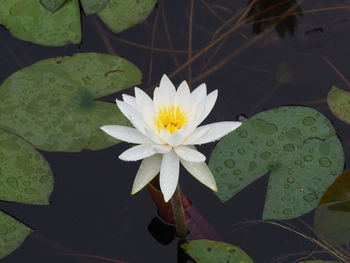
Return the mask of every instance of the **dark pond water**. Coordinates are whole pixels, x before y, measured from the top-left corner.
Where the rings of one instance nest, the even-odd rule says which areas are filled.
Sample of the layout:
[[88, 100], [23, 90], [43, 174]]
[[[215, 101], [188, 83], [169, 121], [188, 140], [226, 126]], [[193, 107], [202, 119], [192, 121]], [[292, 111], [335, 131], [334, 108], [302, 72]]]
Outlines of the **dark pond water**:
[[[176, 239], [167, 245], [160, 244], [149, 231], [149, 225], [158, 214], [146, 189], [131, 197], [130, 191], [139, 163], [121, 161], [116, 157], [129, 146], [123, 143], [101, 151], [84, 151], [80, 153], [57, 153], [41, 152], [51, 165], [56, 180], [50, 206], [37, 206], [0, 202], [0, 209], [31, 226], [35, 230], [18, 250], [0, 262], [75, 263], [123, 262], [187, 262], [178, 252]], [[206, 122], [236, 119], [238, 115], [243, 114], [249, 117], [263, 110], [284, 105], [307, 105], [320, 111], [332, 120], [344, 147], [347, 161], [349, 159], [350, 127], [333, 116], [324, 101], [332, 84], [344, 89], [350, 89], [326, 61], [333, 63], [346, 78], [350, 79], [350, 9], [324, 9], [349, 4], [346, 0], [319, 1], [302, 1], [299, 8], [305, 13], [278, 25], [278, 31], [268, 29], [257, 35], [252, 33], [252, 24], [243, 27], [228, 35], [221, 46], [215, 46], [192, 64], [193, 87], [204, 81], [210, 90], [219, 89], [219, 97], [215, 107]], [[1, 82], [14, 72], [39, 60], [51, 57], [69, 55], [79, 52], [97, 52], [115, 54], [125, 57], [139, 67], [143, 73], [142, 88], [149, 92], [164, 73], [170, 74], [187, 60], [189, 15], [191, 1], [178, 0], [174, 1], [161, 1], [146, 22], [115, 36], [95, 16], [83, 17], [83, 42], [79, 45], [73, 45], [57, 48], [39, 46], [15, 39], [4, 29], [0, 28], [0, 40]], [[182, 169], [180, 179], [181, 188], [191, 200], [193, 205], [208, 223], [199, 237], [226, 241], [242, 248], [257, 262], [272, 262], [280, 257], [287, 256], [284, 262], [292, 262], [314, 252], [320, 259], [331, 259], [327, 254], [316, 254], [320, 249], [307, 240], [287, 230], [264, 223], [238, 225], [248, 221], [261, 219], [267, 182], [266, 175], [224, 204], [208, 189], [200, 184]], [[246, 0], [228, 1], [196, 0], [193, 11], [193, 54], [207, 45], [219, 27], [248, 4]], [[312, 226], [313, 216], [313, 212], [287, 222], [312, 235], [304, 223]], [[277, 72], [286, 64], [290, 65], [291, 73], [286, 81], [278, 81]], [[187, 68], [171, 78], [177, 85], [184, 79], [190, 79]], [[183, 53], [160, 52], [147, 47], [152, 46], [165, 49], [185, 50]], [[199, 147], [209, 157], [215, 143]], [[216, 34], [220, 36], [234, 25], [235, 21]], [[124, 40], [148, 46], [144, 48], [134, 46]], [[119, 93], [105, 99], [112, 101]], [[228, 62], [217, 68], [226, 58]], [[256, 25], [254, 30], [258, 32], [261, 27]], [[89, 259], [78, 254], [91, 255]], [[159, 232], [160, 225], [152, 229]]]

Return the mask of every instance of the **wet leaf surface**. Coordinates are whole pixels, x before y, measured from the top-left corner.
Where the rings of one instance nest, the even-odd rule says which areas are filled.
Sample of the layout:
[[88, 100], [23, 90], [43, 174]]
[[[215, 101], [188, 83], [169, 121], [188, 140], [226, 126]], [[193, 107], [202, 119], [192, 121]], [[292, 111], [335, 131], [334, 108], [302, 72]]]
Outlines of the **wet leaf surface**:
[[0, 12], [0, 24], [4, 25], [14, 36], [20, 39], [43, 45], [54, 46], [62, 46], [70, 43], [75, 44], [80, 43], [81, 39], [80, 14], [79, 3], [77, 0], [69, 0], [58, 10], [54, 13], [48, 10], [41, 4], [39, 0], [16, 0], [14, 1], [1, 1]]
[[53, 189], [53, 177], [52, 172], [48, 163], [34, 147], [22, 139], [14, 135], [0, 129], [0, 200], [9, 201], [32, 204], [49, 204], [49, 197]]
[[0, 212], [0, 259], [4, 258], [19, 247], [25, 239], [31, 232], [32, 230], [28, 227], [18, 221], [10, 216], [1, 211]]
[[[53, 1], [45, 0], [15, 0], [13, 1], [2, 1], [0, 7], [0, 23], [12, 33], [17, 38], [38, 44], [50, 46], [62, 46], [68, 44], [77, 44], [81, 42], [81, 24], [79, 0], [57, 0]], [[87, 15], [97, 13], [101, 18], [113, 32], [118, 33], [139, 23], [143, 22], [154, 8], [157, 1], [153, 0], [81, 0], [82, 7]]]
[[322, 197], [318, 206], [315, 213], [314, 220], [314, 225], [317, 231], [327, 238], [327, 240], [331, 240], [334, 244], [339, 245], [345, 244], [345, 243], [350, 241], [350, 169], [341, 174], [327, 190]]
[[117, 34], [126, 29], [134, 26], [140, 23], [146, 19], [150, 13], [154, 8], [157, 1], [155, 0], [109, 0], [109, 1], [105, 8], [98, 13], [98, 15], [102, 20], [113, 32]]
[[263, 219], [290, 219], [304, 214], [314, 209], [326, 189], [342, 171], [344, 164], [344, 153], [340, 142], [330, 121], [319, 112], [311, 108], [295, 106], [287, 106], [262, 112], [244, 121], [241, 127], [225, 137], [217, 144], [210, 158], [209, 166], [213, 172], [219, 188], [218, 197], [223, 201], [227, 201], [247, 186], [265, 174], [270, 173], [263, 215]]
[[105, 8], [109, 0], [80, 0], [82, 6], [86, 15], [94, 14], [102, 10]]
[[198, 263], [220, 263], [224, 262], [229, 263], [253, 263], [253, 260], [241, 249], [230, 244], [222, 242], [204, 239], [196, 240], [190, 241], [181, 245], [182, 248]]
[[112, 124], [128, 125], [129, 123], [114, 103], [106, 103], [95, 99], [136, 85], [140, 83], [141, 74], [138, 68], [123, 58], [109, 55], [93, 53], [78, 53], [71, 57], [61, 57], [42, 60], [11, 75], [0, 87], [0, 97], [8, 98], [0, 105], [0, 127], [16, 134], [33, 144], [37, 148], [48, 151], [58, 151], [77, 152], [83, 149], [98, 150], [120, 142], [100, 130], [101, 125]]
[[332, 87], [332, 88], [328, 95], [327, 100], [330, 109], [335, 116], [346, 123], [350, 124], [350, 92], [345, 90], [340, 89], [336, 87]]
[[[30, 144], [15, 135], [0, 129], [0, 200], [32, 204], [49, 204], [49, 197], [53, 189], [53, 176], [49, 165], [39, 152]], [[0, 210], [0, 259], [6, 256], [19, 247], [26, 237], [32, 230], [15, 219]]]
[[67, 0], [40, 0], [41, 4], [47, 9], [52, 12], [56, 12]]

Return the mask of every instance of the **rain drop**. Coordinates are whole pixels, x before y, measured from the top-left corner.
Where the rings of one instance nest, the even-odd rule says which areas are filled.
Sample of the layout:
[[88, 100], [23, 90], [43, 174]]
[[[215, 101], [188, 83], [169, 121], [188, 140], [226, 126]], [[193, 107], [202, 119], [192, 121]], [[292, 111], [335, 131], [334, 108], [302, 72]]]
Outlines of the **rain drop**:
[[292, 144], [287, 144], [283, 146], [283, 149], [288, 152], [294, 151], [295, 149], [294, 145]]
[[315, 123], [316, 120], [314, 120], [316, 119], [310, 116], [307, 116], [309, 117], [305, 117], [303, 120], [303, 124], [306, 126], [309, 126]]
[[241, 131], [239, 134], [240, 137], [242, 138], [246, 138], [248, 136], [248, 132], [246, 131]]
[[271, 146], [274, 145], [275, 141], [274, 143], [274, 140], [267, 140], [266, 143], [267, 146]]
[[330, 167], [332, 164], [331, 160], [327, 159], [329, 158], [323, 157], [320, 159], [319, 160], [319, 164], [324, 167]]
[[313, 160], [313, 157], [310, 155], [305, 155], [303, 159], [305, 161], [309, 162]]
[[226, 159], [228, 160], [224, 160], [226, 161], [224, 162], [226, 167], [229, 168], [234, 168], [235, 166], [235, 161], [232, 159]]
[[295, 181], [294, 177], [288, 177], [287, 180], [288, 183], [294, 183]]
[[246, 151], [244, 150], [246, 149], [240, 148], [238, 150], [239, 155], [240, 154], [245, 154]]

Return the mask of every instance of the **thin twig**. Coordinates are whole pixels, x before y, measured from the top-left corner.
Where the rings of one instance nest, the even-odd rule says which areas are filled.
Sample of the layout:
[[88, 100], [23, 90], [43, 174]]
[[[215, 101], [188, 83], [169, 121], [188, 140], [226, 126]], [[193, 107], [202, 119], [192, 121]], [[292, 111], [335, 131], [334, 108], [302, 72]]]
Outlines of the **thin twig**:
[[[188, 37], [188, 59], [191, 59], [192, 55], [192, 39], [193, 23], [193, 19], [194, 5], [195, 1], [193, 0], [191, 0], [190, 10], [189, 14]], [[188, 69], [188, 80], [189, 86], [191, 86], [192, 80], [192, 64], [189, 64]]]
[[322, 59], [326, 61], [326, 62], [336, 73], [344, 82], [347, 86], [349, 89], [350, 87], [350, 82], [348, 80], [340, 71], [328, 58], [322, 55], [321, 54]]

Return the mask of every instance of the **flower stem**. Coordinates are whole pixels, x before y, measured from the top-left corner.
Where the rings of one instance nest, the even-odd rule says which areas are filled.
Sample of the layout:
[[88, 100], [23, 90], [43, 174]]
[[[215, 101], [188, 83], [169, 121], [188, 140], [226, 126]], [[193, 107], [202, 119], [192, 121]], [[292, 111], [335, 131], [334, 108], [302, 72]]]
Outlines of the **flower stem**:
[[176, 190], [171, 200], [171, 202], [175, 221], [176, 225], [176, 233], [178, 237], [184, 237], [186, 236], [188, 231], [187, 228], [182, 200], [181, 193], [179, 186], [178, 184]]

